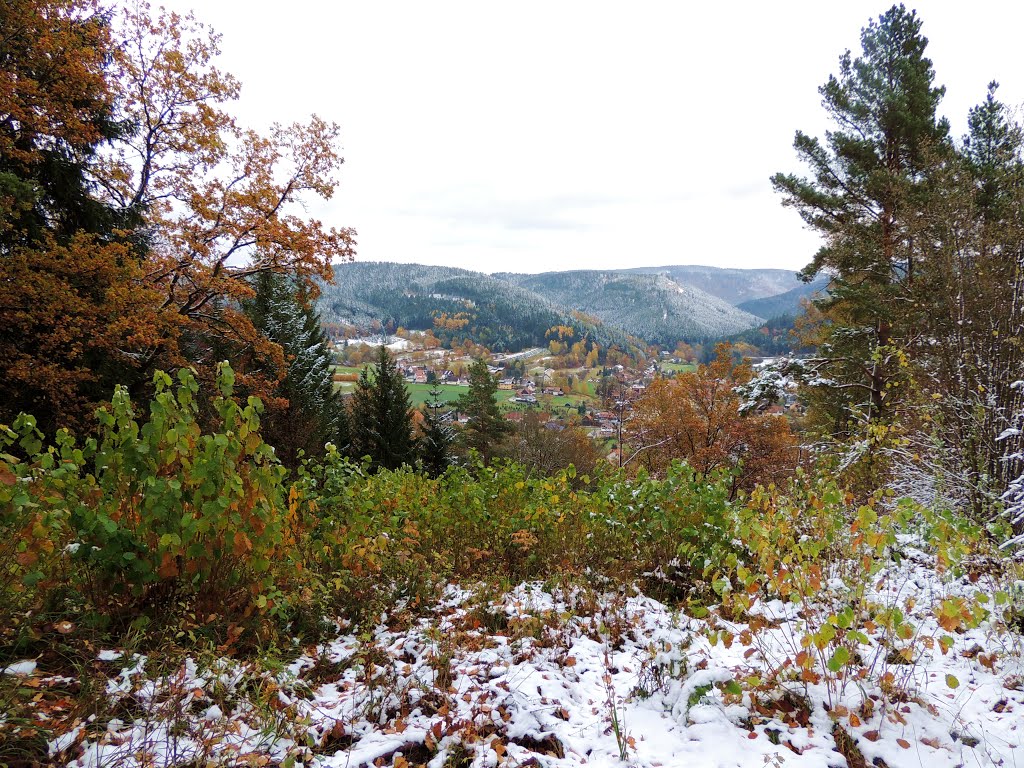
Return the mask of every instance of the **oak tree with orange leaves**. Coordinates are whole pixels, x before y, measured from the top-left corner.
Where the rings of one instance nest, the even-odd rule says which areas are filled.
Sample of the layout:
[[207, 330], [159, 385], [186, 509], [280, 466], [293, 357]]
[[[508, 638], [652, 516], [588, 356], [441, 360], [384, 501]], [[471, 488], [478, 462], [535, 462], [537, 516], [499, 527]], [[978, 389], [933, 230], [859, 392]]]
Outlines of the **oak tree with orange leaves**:
[[[326, 227], [301, 208], [310, 197], [330, 198], [342, 160], [335, 148], [339, 128], [314, 116], [305, 124], [274, 125], [264, 134], [240, 127], [225, 107], [239, 94], [239, 82], [215, 66], [219, 37], [191, 16], [151, 10], [144, 2], [115, 14], [102, 10], [96, 0], [7, 0], [0, 11], [0, 422], [23, 410], [34, 412], [47, 432], [59, 426], [81, 426], [95, 405], [110, 394], [114, 383], [145, 383], [155, 367], [195, 366], [200, 374], [212, 371], [215, 360], [256, 350], [284, 362], [280, 348], [261, 334], [237, 307], [252, 294], [251, 277], [265, 272], [289, 276], [315, 297], [317, 280], [331, 278], [331, 263], [353, 255], [354, 231]], [[271, 390], [278, 382], [248, 380], [242, 370], [238, 379], [252, 391]]]
[[189, 363], [214, 363], [203, 355], [236, 344], [244, 348], [267, 343], [237, 307], [238, 302], [253, 295], [251, 278], [263, 272], [290, 276], [315, 298], [318, 279], [332, 279], [331, 263], [353, 257], [354, 230], [329, 228], [305, 213], [303, 205], [310, 196], [329, 200], [337, 183], [334, 175], [343, 161], [336, 150], [339, 127], [314, 116], [306, 123], [273, 124], [266, 135], [240, 127], [224, 106], [239, 97], [240, 83], [214, 65], [221, 37], [193, 17], [161, 10], [154, 14], [147, 3], [123, 10], [116, 26], [121, 37], [111, 69], [120, 95], [118, 119], [138, 127], [127, 141], [113, 143], [96, 168], [96, 179], [107, 201], [124, 209], [142, 209], [149, 238], [145, 285], [161, 293], [161, 310], [176, 315], [192, 339], [205, 339], [209, 343], [192, 344]]
[[796, 458], [795, 441], [785, 417], [778, 415], [740, 415], [740, 398], [733, 388], [750, 380], [752, 373], [749, 365], [735, 362], [729, 345], [719, 344], [714, 360], [692, 372], [655, 380], [634, 403], [626, 428], [624, 454], [626, 463], [635, 462], [655, 474], [662, 474], [673, 460], [684, 460], [703, 477], [720, 468], [737, 469], [732, 492], [752, 489], [755, 485], [781, 481], [793, 470]]

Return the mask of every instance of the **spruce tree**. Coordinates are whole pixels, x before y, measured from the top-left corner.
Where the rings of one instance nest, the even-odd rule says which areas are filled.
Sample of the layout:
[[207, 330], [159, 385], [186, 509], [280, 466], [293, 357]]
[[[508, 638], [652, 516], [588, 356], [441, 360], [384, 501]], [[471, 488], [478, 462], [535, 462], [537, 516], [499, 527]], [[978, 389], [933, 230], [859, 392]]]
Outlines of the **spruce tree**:
[[928, 325], [915, 351], [921, 373], [921, 389], [939, 396], [931, 403], [933, 431], [944, 446], [939, 462], [946, 476], [943, 485], [959, 500], [967, 501], [975, 517], [989, 519], [1007, 482], [1019, 472], [1019, 463], [1005, 460], [1003, 453], [1018, 454], [1022, 444], [1019, 436], [997, 440], [1010, 426], [1022, 392], [1012, 386], [1024, 363], [1024, 307], [1021, 299], [1024, 295], [1024, 134], [1009, 109], [995, 98], [997, 83], [990, 83], [986, 99], [968, 114], [969, 133], [962, 140], [959, 156], [950, 161], [935, 185], [936, 191], [918, 239], [933, 248], [922, 274], [927, 291], [919, 291], [918, 301], [927, 308]]
[[412, 434], [412, 414], [409, 396], [395, 362], [385, 346], [381, 344], [372, 377], [368, 367], [363, 369], [352, 399], [349, 424], [351, 445], [349, 452], [354, 458], [370, 457], [373, 469], [395, 469], [415, 461], [416, 447]]
[[484, 359], [477, 359], [469, 369], [469, 391], [458, 399], [457, 409], [468, 417], [468, 421], [462, 433], [462, 440], [466, 449], [477, 451], [487, 463], [499, 450], [503, 441], [512, 430], [511, 425], [502, 417], [496, 401], [497, 381], [490, 373]]
[[302, 289], [289, 279], [269, 273], [262, 273], [254, 279], [255, 296], [243, 303], [243, 308], [257, 330], [281, 348], [283, 355], [283, 370], [273, 360], [261, 359], [262, 371], [252, 370], [247, 373], [259, 373], [277, 383], [273, 390], [275, 402], [269, 403], [264, 417], [263, 434], [286, 465], [295, 465], [300, 450], [309, 456], [321, 453], [325, 444], [330, 441], [343, 448], [347, 442], [345, 410], [333, 382], [333, 360], [320, 318]]
[[110, 205], [93, 184], [97, 155], [133, 128], [114, 119], [116, 97], [110, 71], [114, 43], [107, 12], [84, 0], [57, 2], [6, 0], [0, 4], [0, 265], [0, 422], [8, 422], [21, 411], [32, 413], [47, 434], [61, 427], [89, 431], [94, 409], [120, 383], [136, 388], [150, 378], [148, 364], [160, 345], [152, 308], [162, 300], [142, 286], [139, 260], [144, 247], [138, 208]]
[[419, 458], [423, 470], [432, 477], [439, 477], [452, 463], [452, 444], [455, 438], [452, 429], [447, 422], [448, 413], [441, 413], [440, 390], [436, 382], [430, 390], [430, 398], [424, 411], [423, 433], [419, 443]]

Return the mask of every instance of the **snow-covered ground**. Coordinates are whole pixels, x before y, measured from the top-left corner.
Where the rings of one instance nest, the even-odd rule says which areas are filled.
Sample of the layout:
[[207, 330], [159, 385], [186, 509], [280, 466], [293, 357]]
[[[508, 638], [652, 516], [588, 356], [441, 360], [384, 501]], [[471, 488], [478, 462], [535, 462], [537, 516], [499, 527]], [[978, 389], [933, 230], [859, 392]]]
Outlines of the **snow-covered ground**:
[[[849, 765], [953, 767], [958, 766], [1024, 766], [1024, 681], [1020, 636], [1006, 630], [995, 614], [978, 628], [957, 634], [947, 653], [919, 644], [913, 664], [898, 666], [898, 683], [885, 691], [871, 676], [850, 680], [830, 701], [825, 685], [782, 681], [761, 690], [738, 682], [769, 671], [766, 657], [792, 645], [800, 627], [799, 610], [776, 601], [763, 604], [761, 615], [780, 620], [753, 644], [710, 642], [709, 625], [637, 593], [549, 590], [531, 582], [502, 595], [482, 595], [453, 585], [427, 617], [396, 605], [371, 632], [343, 633], [336, 640], [305, 651], [285, 668], [272, 673], [226, 659], [200, 664], [191, 659], [157, 676], [146, 657], [103, 650], [96, 657], [110, 668], [106, 693], [120, 717], [80, 723], [50, 744], [54, 761], [75, 766], [131, 766], [206, 765], [212, 757], [227, 764], [355, 767], [376, 765], [485, 766], [805, 766], [809, 768]], [[877, 599], [899, 601], [918, 624], [920, 636], [939, 630], [927, 609], [931, 600], [976, 591], [981, 584], [944, 582], [912, 558], [876, 580]], [[741, 637], [747, 624], [715, 623]], [[34, 674], [33, 668], [15, 665], [7, 674]], [[871, 658], [875, 637], [861, 649]]]
[[[387, 341], [386, 346], [390, 351], [395, 352], [405, 351], [413, 347], [413, 343], [407, 339], [397, 336], [387, 336]], [[381, 346], [382, 336], [379, 334], [371, 336], [361, 337], [346, 340], [348, 344], [353, 346], [362, 345], [366, 345], [378, 347]]]

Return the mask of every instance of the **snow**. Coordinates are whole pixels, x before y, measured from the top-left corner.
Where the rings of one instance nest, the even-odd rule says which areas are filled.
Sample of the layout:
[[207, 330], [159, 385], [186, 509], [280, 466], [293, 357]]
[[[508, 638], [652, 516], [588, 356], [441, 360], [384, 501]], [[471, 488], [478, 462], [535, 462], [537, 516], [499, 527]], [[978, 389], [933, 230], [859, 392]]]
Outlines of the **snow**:
[[[386, 336], [386, 345], [387, 349], [393, 352], [405, 351], [409, 349], [414, 345], [409, 340], [396, 336]], [[347, 343], [352, 346], [359, 346], [364, 345], [378, 347], [381, 345], [382, 337], [381, 333], [374, 335], [349, 339], [348, 338]]]
[[[131, 655], [108, 682], [107, 697], [131, 700], [146, 713], [133, 722], [110, 721], [101, 729], [92, 723], [51, 742], [51, 754], [76, 767], [185, 765], [233, 755], [237, 764], [258, 764], [263, 755], [275, 764], [290, 756], [303, 766], [343, 768], [394, 763], [396, 756], [441, 768], [461, 753], [471, 765], [618, 766], [664, 766], [777, 766], [819, 768], [842, 765], [833, 731], [837, 721], [853, 738], [869, 765], [951, 767], [1016, 765], [1024, 742], [1024, 677], [1020, 636], [1005, 631], [997, 608], [981, 626], [955, 635], [948, 654], [919, 644], [914, 665], [893, 666], [901, 693], [887, 698], [873, 680], [849, 680], [829, 694], [824, 684], [801, 684], [781, 678], [774, 690], [734, 692], [731, 682], [770, 671], [768, 661], [798, 644], [804, 613], [800, 606], [776, 600], [758, 602], [748, 614], [770, 622], [755, 644], [712, 642], [712, 625], [636, 592], [549, 589], [527, 582], [499, 596], [450, 585], [429, 614], [412, 620], [399, 605], [367, 632], [349, 631], [306, 652], [275, 674], [224, 658], [205, 668], [188, 658], [174, 674], [150, 675], [145, 656]], [[920, 636], [944, 634], [926, 608], [944, 597], [972, 595], [982, 585], [940, 578], [910, 537], [901, 540], [904, 558], [875, 577], [870, 597], [884, 605], [901, 605], [919, 626]], [[762, 706], [787, 692], [808, 705], [804, 720]], [[841, 603], [849, 587], [833, 577], [820, 596]], [[888, 650], [873, 636], [859, 648], [865, 659]], [[749, 625], [717, 618], [714, 629], [728, 629], [738, 638]], [[248, 694], [257, 689], [273, 691], [268, 702], [249, 701]], [[997, 663], [985, 665], [978, 649], [997, 653]]]
[[32, 675], [37, 666], [37, 662], [33, 660], [24, 660], [12, 664], [4, 668], [2, 673], [6, 675], [25, 677]]

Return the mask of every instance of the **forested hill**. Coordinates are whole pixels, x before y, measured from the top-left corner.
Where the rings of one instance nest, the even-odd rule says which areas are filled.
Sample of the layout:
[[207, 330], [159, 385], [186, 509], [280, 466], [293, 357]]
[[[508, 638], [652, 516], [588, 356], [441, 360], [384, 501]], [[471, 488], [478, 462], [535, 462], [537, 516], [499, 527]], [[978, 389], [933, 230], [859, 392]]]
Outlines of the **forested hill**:
[[374, 322], [412, 329], [435, 329], [439, 337], [469, 338], [498, 352], [548, 344], [547, 331], [556, 326], [572, 327], [576, 339], [587, 338], [605, 348], [616, 345], [625, 350], [634, 344], [622, 330], [573, 312], [571, 307], [558, 306], [537, 294], [503, 279], [464, 269], [396, 263], [358, 262], [334, 265], [335, 283], [324, 286], [318, 306], [325, 321], [345, 323], [368, 329]]
[[572, 271], [544, 273], [538, 275], [504, 274], [498, 276], [530, 290], [559, 305], [574, 307], [630, 334], [661, 345], [672, 346], [679, 340], [697, 340], [717, 338], [751, 328], [761, 322], [761, 318], [736, 308], [725, 301], [694, 286], [677, 282], [664, 275], [621, 271]]
[[[615, 270], [584, 270], [535, 274], [496, 273], [491, 275], [458, 268], [375, 262], [335, 264], [336, 284], [325, 286], [319, 306], [325, 320], [368, 328], [375, 323], [413, 329], [438, 328], [439, 332], [487, 345], [497, 351], [547, 343], [546, 332], [555, 325], [572, 327], [577, 339], [586, 337], [606, 348], [614, 343], [624, 349], [631, 343], [629, 337], [670, 347], [679, 341], [703, 341], [727, 337], [759, 326], [765, 318], [796, 315], [801, 298], [823, 287], [818, 283], [803, 285], [792, 271], [773, 269], [725, 269], [697, 266], [673, 266]], [[441, 317], [452, 321], [447, 329], [435, 321]]]
[[755, 298], [741, 302], [737, 306], [741, 309], [756, 315], [767, 318], [776, 318], [786, 316], [792, 317], [799, 313], [802, 301], [825, 291], [831, 278], [823, 275], [808, 283], [800, 282], [797, 286], [778, 295]]
[[[794, 270], [763, 268], [746, 269], [717, 267], [698, 265], [670, 265], [668, 266], [644, 267], [616, 270], [617, 272], [661, 275], [679, 284], [693, 287], [717, 297], [734, 306], [740, 306], [745, 302], [775, 296], [799, 288], [802, 284]], [[766, 318], [770, 315], [759, 315]]]

